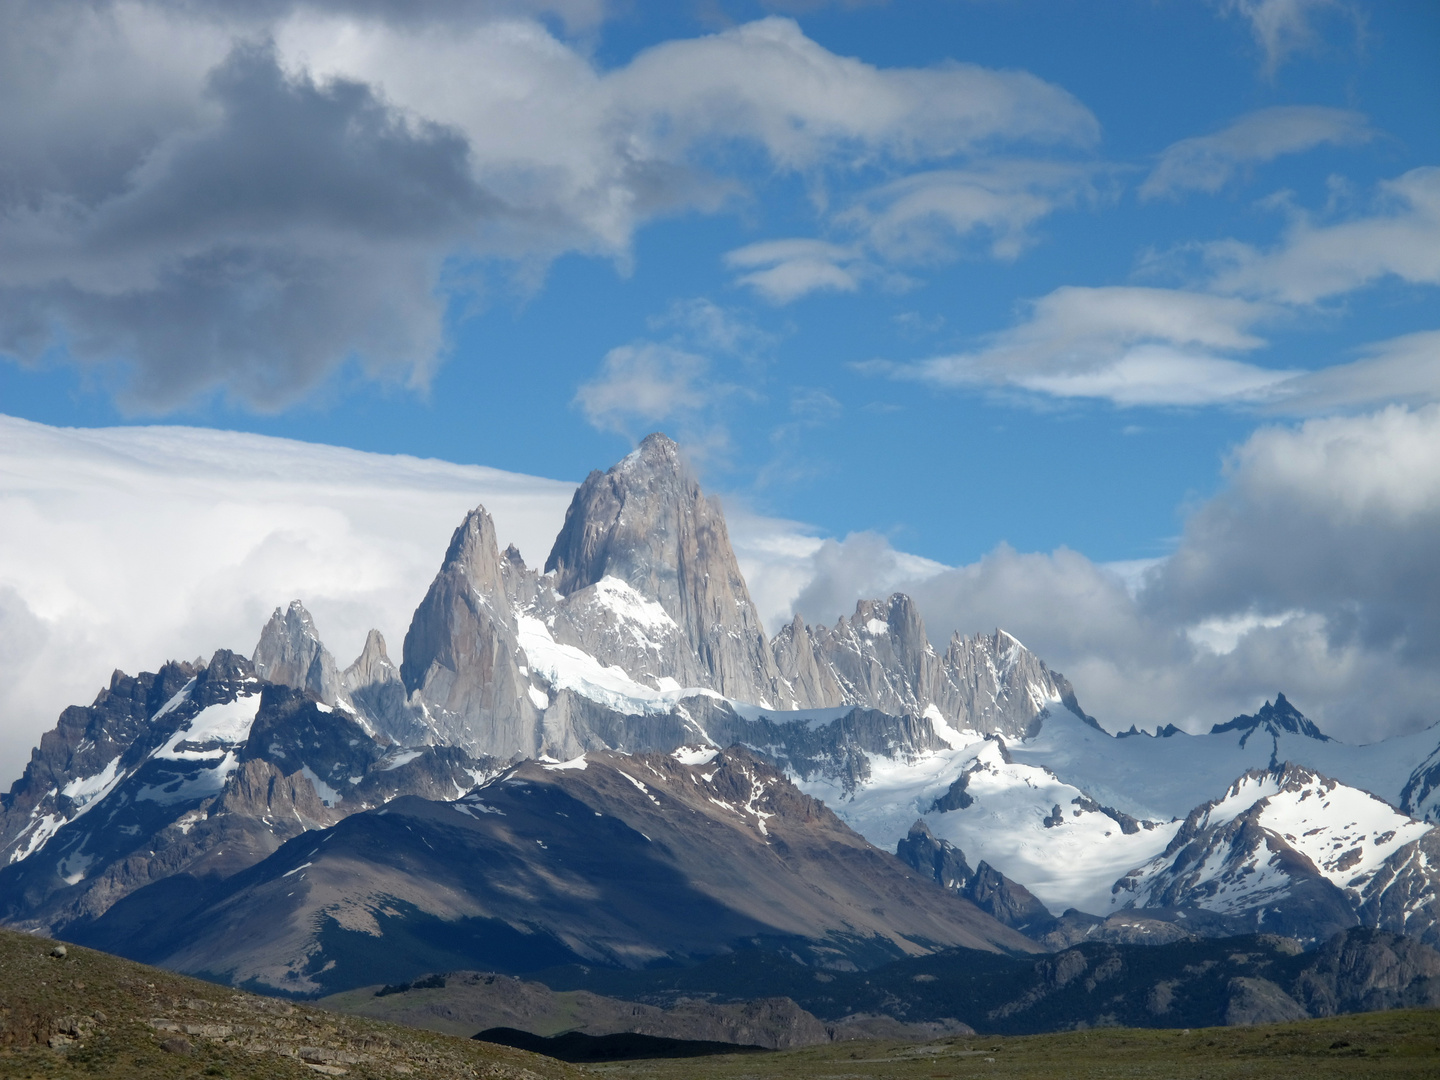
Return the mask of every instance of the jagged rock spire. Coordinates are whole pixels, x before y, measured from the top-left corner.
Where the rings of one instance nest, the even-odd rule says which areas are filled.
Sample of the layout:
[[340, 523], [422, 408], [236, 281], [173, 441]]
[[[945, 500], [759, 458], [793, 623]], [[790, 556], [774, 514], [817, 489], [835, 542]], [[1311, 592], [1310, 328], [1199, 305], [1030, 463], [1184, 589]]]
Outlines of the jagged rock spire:
[[506, 595], [493, 519], [483, 507], [476, 507], [455, 530], [442, 567], [414, 615], [404, 641], [401, 674], [406, 692], [417, 692], [429, 711], [429, 723], [434, 741], [506, 757], [517, 754], [528, 758], [538, 753], [539, 715], [520, 669], [528, 663], [517, 641], [515, 618]]
[[1323, 732], [1288, 701], [1283, 693], [1277, 693], [1274, 703], [1267, 701], [1256, 714], [1239, 716], [1225, 723], [1213, 725], [1210, 734], [1217, 734], [1233, 731], [1243, 731], [1241, 746], [1257, 730], [1264, 730], [1273, 737], [1284, 733], [1296, 734], [1323, 741], [1331, 741]]
[[758, 614], [736, 560], [719, 503], [706, 497], [676, 443], [659, 432], [646, 437], [637, 449], [606, 472], [593, 471], [577, 491], [544, 568], [556, 575], [556, 589], [565, 596], [612, 576], [624, 582], [646, 599], [658, 603], [683, 631], [713, 689], [742, 700], [775, 702], [780, 681]]
[[299, 599], [292, 601], [286, 609], [276, 608], [263, 630], [253, 653], [253, 663], [258, 676], [272, 682], [311, 692], [324, 702], [333, 705], [343, 697], [340, 677], [334, 659], [321, 642], [312, 618]]

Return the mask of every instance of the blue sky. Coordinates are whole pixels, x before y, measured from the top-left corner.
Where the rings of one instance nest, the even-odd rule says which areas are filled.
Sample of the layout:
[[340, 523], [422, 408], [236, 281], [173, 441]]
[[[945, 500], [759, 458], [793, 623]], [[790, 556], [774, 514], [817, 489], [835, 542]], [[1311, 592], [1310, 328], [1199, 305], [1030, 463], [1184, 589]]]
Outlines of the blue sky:
[[[1440, 520], [1440, 14], [1435, 3], [1340, 0], [911, 0], [869, 3], [601, 0], [144, 2], [79, 6], [15, 3], [0, 13], [0, 413], [58, 427], [163, 424], [239, 431], [577, 480], [658, 428], [679, 438], [727, 504], [830, 539], [787, 601], [830, 619], [862, 592], [906, 582], [902, 551], [955, 569], [927, 587], [930, 621], [971, 630], [1003, 622], [1125, 717], [1124, 697], [1202, 697], [1218, 716], [1280, 686], [1316, 714], [1352, 715], [1377, 680], [1394, 692], [1367, 730], [1427, 723], [1440, 642], [1425, 554]], [[1112, 564], [1164, 558], [1147, 585], [1118, 591]], [[1284, 543], [1304, 548], [1271, 566], [1254, 554]], [[1204, 709], [1174, 705], [1155, 719], [1195, 719]]]
[[[637, 214], [605, 241], [583, 226], [567, 236], [517, 239], [517, 258], [478, 255], [463, 236], [430, 240], [425, 256], [444, 255], [442, 327], [409, 338], [438, 345], [430, 355], [400, 352], [379, 380], [366, 374], [366, 336], [337, 334], [309, 373], [270, 395], [221, 369], [171, 394], [172, 370], [145, 386], [130, 373], [144, 352], [121, 327], [77, 360], [66, 344], [93, 328], [57, 304], [45, 350], [0, 364], [3, 411], [53, 424], [100, 425], [162, 419], [576, 478], [616, 457], [632, 438], [661, 427], [694, 444], [712, 487], [833, 534], [874, 528], [910, 550], [950, 563], [972, 560], [1004, 539], [1024, 551], [1068, 545], [1101, 560], [1148, 558], [1169, 550], [1187, 502], [1217, 490], [1224, 453], [1277, 409], [1263, 400], [1216, 401], [1224, 388], [1199, 388], [1196, 404], [1137, 404], [1029, 390], [997, 379], [956, 386], [893, 378], [882, 369], [983, 350], [988, 339], [1025, 324], [1028, 305], [1064, 287], [1186, 290], [1267, 301], [1257, 284], [1215, 289], [1205, 247], [1236, 242], [1274, 253], [1298, 220], [1316, 229], [1385, 213], [1382, 186], [1440, 158], [1440, 13], [1433, 4], [1122, 2], [1110, 4], [919, 1], [887, 4], [795, 4], [786, 29], [828, 60], [855, 57], [881, 78], [961, 64], [1035, 77], [1041, 116], [987, 127], [973, 142], [942, 129], [926, 140], [923, 117], [900, 117], [888, 131], [820, 133], [789, 162], [749, 130], [700, 115], [688, 146], [664, 156], [718, 191], [685, 198], [673, 213]], [[1227, 327], [1264, 343], [1210, 353], [1265, 369], [1317, 369], [1353, 361], [1364, 346], [1435, 327], [1435, 283], [1383, 273]], [[580, 3], [538, 13], [554, 42], [603, 79], [651, 49], [786, 14], [786, 5], [634, 3], [610, 11]], [[770, 240], [818, 241], [852, 252], [839, 266], [854, 285], [769, 297], [749, 285], [727, 255]], [[883, 187], [951, 171], [973, 172], [995, 205], [914, 217], [884, 251], [867, 244], [862, 214], [884, 211]], [[617, 402], [589, 417], [576, 394], [602, 377], [606, 354], [625, 346], [679, 349], [707, 368], [686, 376], [665, 365], [651, 376], [683, 380], [642, 410]], [[1236, 150], [1198, 148], [1167, 190], [1154, 172], [1168, 149], [1288, 107]], [[700, 308], [736, 337], [729, 349], [695, 322]], [[282, 206], [280, 230], [303, 230], [306, 207]], [[230, 27], [234, 40], [260, 40], [273, 23]], [[790, 122], [821, 127], [802, 101]], [[203, 326], [182, 347], [205, 348]], [[289, 343], [271, 342], [277, 368]], [[326, 78], [295, 66], [292, 78]]]

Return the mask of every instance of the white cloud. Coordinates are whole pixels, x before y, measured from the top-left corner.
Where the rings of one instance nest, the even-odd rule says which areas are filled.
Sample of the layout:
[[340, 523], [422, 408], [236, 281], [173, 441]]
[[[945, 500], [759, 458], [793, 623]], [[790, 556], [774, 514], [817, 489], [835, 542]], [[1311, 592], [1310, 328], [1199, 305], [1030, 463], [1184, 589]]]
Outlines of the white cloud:
[[1224, 12], [1237, 14], [1249, 22], [1252, 33], [1265, 55], [1265, 69], [1271, 75], [1294, 53], [1313, 50], [1319, 46], [1321, 39], [1315, 24], [1317, 15], [1329, 11], [1347, 11], [1348, 5], [1339, 0], [1221, 0], [1220, 7]]
[[1288, 413], [1307, 414], [1374, 406], [1392, 402], [1418, 405], [1440, 400], [1440, 331], [1423, 331], [1369, 345], [1360, 359], [1301, 374], [1273, 387], [1271, 409]]
[[1209, 256], [1218, 268], [1210, 286], [1217, 291], [1304, 305], [1343, 294], [1388, 277], [1415, 284], [1440, 285], [1440, 167], [1422, 167], [1380, 184], [1376, 212], [1331, 224], [1317, 224], [1307, 215], [1299, 214], [1279, 245], [1268, 252], [1233, 241], [1209, 245]]
[[[730, 447], [727, 412], [734, 399], [756, 398], [773, 337], [731, 311], [704, 299], [674, 301], [666, 312], [649, 320], [649, 329], [665, 336], [663, 340], [642, 339], [609, 350], [594, 377], [579, 387], [573, 401], [593, 427], [627, 436], [633, 441], [662, 425], [671, 431], [686, 448], [693, 461], [725, 457]], [[715, 374], [718, 367], [727, 377]]]
[[657, 146], [681, 147], [699, 137], [726, 136], [758, 140], [780, 166], [789, 169], [814, 168], [840, 153], [856, 165], [883, 158], [911, 162], [950, 157], [996, 139], [1085, 146], [1096, 141], [1100, 129], [1093, 115], [1068, 93], [1027, 73], [995, 70], [954, 62], [923, 69], [885, 69], [831, 53], [809, 39], [792, 20], [771, 17], [695, 41], [666, 43], [646, 51], [610, 78], [621, 103], [643, 121], [635, 127]]
[[855, 249], [810, 239], [785, 239], [759, 242], [728, 252], [723, 258], [728, 267], [747, 271], [736, 278], [737, 283], [749, 286], [773, 304], [786, 304], [815, 291], [855, 292], [869, 270]]
[[1010, 388], [1063, 397], [1100, 398], [1122, 405], [1196, 405], [1253, 401], [1296, 373], [1255, 366], [1224, 354], [1257, 350], [1265, 341], [1252, 333], [1255, 324], [1275, 315], [1269, 306], [1240, 299], [1176, 290], [1121, 286], [1092, 288], [1066, 286], [1034, 302], [1029, 319], [1012, 329], [993, 336], [987, 346], [977, 351], [884, 368], [894, 377], [953, 387]]
[[1080, 198], [1094, 195], [1090, 168], [1060, 163], [1023, 161], [995, 161], [964, 169], [920, 172], [877, 188], [863, 195], [855, 208], [840, 216], [841, 223], [861, 231], [869, 247], [888, 260], [899, 262], [934, 262], [954, 258], [960, 245], [977, 236], [987, 239], [990, 255], [1000, 259], [1014, 259], [1033, 242], [1032, 226], [1059, 208], [1072, 205]]
[[[1434, 540], [1440, 533], [1440, 405], [1262, 428], [1235, 450], [1222, 493], [1192, 510], [1176, 553], [1164, 559], [1114, 566], [1097, 565], [1079, 552], [1022, 553], [1003, 545], [966, 567], [922, 569], [905, 579], [902, 555], [875, 534], [821, 541], [790, 551], [784, 591], [810, 621], [827, 621], [853, 608], [854, 597], [901, 589], [917, 598], [933, 642], [941, 647], [954, 630], [969, 634], [1004, 627], [1072, 680], [1083, 706], [1112, 730], [1173, 724], [1197, 731], [1253, 708], [1282, 690], [1329, 732], [1348, 741], [1366, 741], [1440, 721], [1440, 575], [1434, 574]], [[787, 612], [778, 606], [765, 617], [773, 627]]]
[[1012, 260], [1034, 242], [1033, 225], [1060, 207], [1072, 205], [1082, 197], [1094, 198], [1091, 168], [1061, 163], [1010, 160], [977, 162], [968, 168], [920, 171], [860, 193], [844, 211], [831, 215], [833, 228], [853, 238], [847, 245], [811, 239], [786, 239], [757, 242], [726, 254], [726, 266], [749, 271], [735, 278], [775, 304], [786, 304], [812, 292], [825, 290], [853, 292], [869, 280], [900, 288], [909, 282], [889, 266], [942, 263], [958, 258], [968, 247], [984, 248], [992, 258]]
[[1217, 133], [1181, 140], [1163, 151], [1153, 171], [1138, 190], [1141, 198], [1153, 198], [1188, 191], [1217, 192], [1229, 182], [1236, 172], [1247, 164], [1270, 161], [1282, 155], [1306, 151], [1322, 145], [1343, 145], [1363, 142], [1374, 136], [1363, 114], [1353, 111], [1313, 106], [1279, 106], [1251, 112]]
[[703, 410], [728, 391], [709, 382], [709, 362], [706, 358], [663, 343], [642, 342], [614, 348], [606, 354], [597, 377], [579, 387], [575, 400], [591, 424], [600, 429], [631, 435], [634, 422], [649, 426]]
[[894, 549], [887, 538], [872, 532], [849, 533], [841, 542], [828, 538], [821, 541], [811, 554], [811, 576], [792, 600], [791, 611], [801, 613], [811, 624], [829, 623], [853, 613], [858, 598], [888, 595], [903, 583], [931, 577], [944, 569], [943, 564]]

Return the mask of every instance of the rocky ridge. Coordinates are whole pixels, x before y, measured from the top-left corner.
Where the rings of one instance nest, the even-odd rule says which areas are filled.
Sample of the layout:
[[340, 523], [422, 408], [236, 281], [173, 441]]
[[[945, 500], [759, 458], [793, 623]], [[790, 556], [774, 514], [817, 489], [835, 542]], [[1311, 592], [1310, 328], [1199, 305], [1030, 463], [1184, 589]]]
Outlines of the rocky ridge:
[[962, 899], [947, 894], [867, 843], [763, 760], [738, 748], [641, 755], [593, 754], [572, 763], [523, 762], [454, 802], [402, 797], [293, 840], [251, 870], [182, 894], [162, 884], [135, 892], [78, 936], [81, 941], [171, 968], [290, 993], [331, 992], [367, 982], [411, 980], [441, 957], [518, 974], [564, 963], [627, 967], [690, 961], [756, 940], [775, 941], [818, 966], [845, 968], [954, 945], [983, 950], [1031, 951], [1037, 947]]
[[[771, 712], [860, 707], [896, 716], [924, 717], [930, 724], [1024, 738], [1055, 708], [1083, 715], [1070, 685], [1007, 633], [953, 637], [944, 654], [936, 653], [913, 601], [903, 595], [859, 602], [854, 614], [831, 627], [806, 625], [798, 616], [769, 641], [741, 575], [718, 503], [704, 495], [675, 443], [654, 434], [608, 472], [593, 472], [577, 491], [542, 573], [528, 567], [514, 546], [501, 553], [489, 515], [477, 508], [455, 534], [444, 564], [410, 625], [400, 670], [412, 717], [423, 716], [427, 739], [495, 757], [568, 756], [587, 748], [670, 750], [696, 735], [696, 701], [710, 697]], [[615, 722], [613, 718], [667, 715], [680, 739], [654, 742], [655, 724]]]

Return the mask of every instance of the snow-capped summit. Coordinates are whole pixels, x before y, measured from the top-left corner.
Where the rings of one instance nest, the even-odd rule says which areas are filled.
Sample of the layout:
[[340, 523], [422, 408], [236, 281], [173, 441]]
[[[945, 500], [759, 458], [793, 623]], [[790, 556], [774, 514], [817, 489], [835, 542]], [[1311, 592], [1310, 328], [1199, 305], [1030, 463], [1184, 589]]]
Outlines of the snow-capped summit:
[[[1115, 885], [1113, 905], [1124, 908], [1199, 909], [1235, 918], [1234, 931], [1265, 930], [1314, 941], [1359, 922], [1357, 911], [1392, 883], [1395, 856], [1405, 857], [1435, 826], [1413, 820], [1381, 799], [1295, 764], [1285, 763], [1275, 768], [1246, 772], [1221, 797], [1194, 808], [1161, 854], [1123, 877]], [[1378, 891], [1374, 878], [1386, 871]]]

